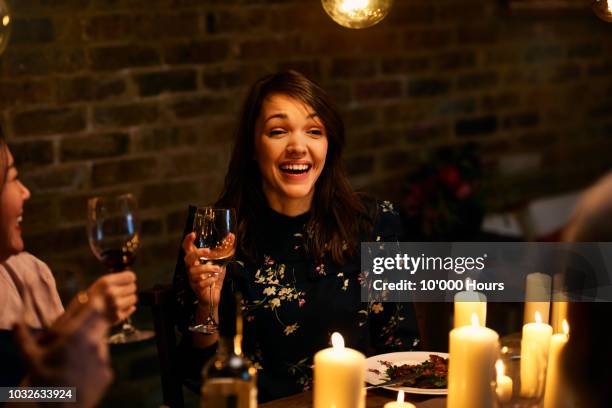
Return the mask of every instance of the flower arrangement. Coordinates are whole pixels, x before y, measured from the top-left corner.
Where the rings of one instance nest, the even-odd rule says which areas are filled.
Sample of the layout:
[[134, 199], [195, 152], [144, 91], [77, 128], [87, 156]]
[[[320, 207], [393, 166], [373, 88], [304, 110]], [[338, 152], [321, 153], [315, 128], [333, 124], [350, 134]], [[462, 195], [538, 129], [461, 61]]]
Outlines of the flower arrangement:
[[475, 145], [469, 144], [461, 146], [441, 149], [435, 152], [432, 159], [422, 165], [407, 177], [400, 205], [400, 211], [404, 225], [406, 241], [451, 241], [472, 240], [478, 237], [484, 213], [479, 187], [482, 174], [480, 159], [477, 154]]

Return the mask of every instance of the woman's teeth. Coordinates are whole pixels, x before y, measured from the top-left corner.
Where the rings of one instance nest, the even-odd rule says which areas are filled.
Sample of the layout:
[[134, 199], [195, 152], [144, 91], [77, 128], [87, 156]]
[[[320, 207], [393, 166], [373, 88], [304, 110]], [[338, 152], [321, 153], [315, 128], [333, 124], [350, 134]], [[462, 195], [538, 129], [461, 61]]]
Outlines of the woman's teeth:
[[23, 217], [21, 216], [20, 215], [17, 219], [18, 224], [21, 224], [22, 220], [23, 222]]
[[287, 165], [281, 165], [280, 167], [281, 171], [286, 172], [292, 174], [298, 174], [303, 173], [309, 170], [311, 166], [308, 164], [289, 164]]

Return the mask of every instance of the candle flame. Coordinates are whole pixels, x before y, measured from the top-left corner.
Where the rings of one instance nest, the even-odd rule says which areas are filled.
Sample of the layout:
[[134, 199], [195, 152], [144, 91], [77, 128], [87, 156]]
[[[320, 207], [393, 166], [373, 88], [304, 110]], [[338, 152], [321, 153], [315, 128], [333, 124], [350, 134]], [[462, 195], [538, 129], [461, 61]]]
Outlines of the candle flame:
[[397, 400], [397, 402], [402, 403], [404, 402], [404, 398], [405, 396], [404, 391], [400, 390], [398, 393]]
[[343, 349], [345, 346], [344, 340], [341, 334], [337, 332], [334, 332], [331, 337], [331, 339], [332, 345], [334, 349]]
[[563, 332], [567, 337], [569, 334], [569, 328], [570, 330], [567, 320], [564, 319], [562, 323]]
[[476, 313], [472, 313], [471, 318], [472, 326], [475, 327], [479, 327], [480, 325], [478, 315]]
[[542, 318], [540, 313], [538, 312], [540, 311], [536, 311], [535, 314], [535, 322], [538, 323], [542, 323]]
[[504, 375], [505, 371], [505, 366], [502, 360], [500, 359], [498, 359], [495, 365], [496, 370], [497, 374], [498, 377], [502, 377]]

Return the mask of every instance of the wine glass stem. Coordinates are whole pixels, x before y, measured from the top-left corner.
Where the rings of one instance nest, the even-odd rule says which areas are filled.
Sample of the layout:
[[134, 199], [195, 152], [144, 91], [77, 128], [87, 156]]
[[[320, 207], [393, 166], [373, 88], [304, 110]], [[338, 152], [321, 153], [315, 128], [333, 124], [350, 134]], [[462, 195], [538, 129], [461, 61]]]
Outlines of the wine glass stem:
[[213, 282], [210, 287], [210, 298], [209, 315], [209, 319], [213, 321], [214, 322], [215, 321], [214, 316], [214, 291], [215, 283]]

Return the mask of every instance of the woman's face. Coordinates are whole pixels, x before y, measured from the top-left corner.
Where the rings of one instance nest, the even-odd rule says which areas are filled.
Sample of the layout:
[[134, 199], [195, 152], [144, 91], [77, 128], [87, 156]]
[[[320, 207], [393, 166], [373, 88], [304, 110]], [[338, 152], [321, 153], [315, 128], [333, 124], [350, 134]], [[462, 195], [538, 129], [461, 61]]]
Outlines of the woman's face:
[[24, 244], [22, 239], [20, 222], [22, 221], [23, 208], [23, 204], [30, 196], [30, 192], [21, 182], [17, 177], [18, 175], [17, 170], [14, 165], [14, 161], [8, 147], [4, 146], [6, 163], [0, 162], [0, 168], [9, 170], [2, 173], [6, 175], [0, 195], [0, 259], [5, 259], [12, 255], [19, 253], [24, 250]]
[[284, 94], [273, 94], [266, 97], [263, 102], [261, 112], [256, 122], [255, 131], [255, 154], [263, 179], [263, 190], [270, 206], [281, 213], [283, 209], [291, 208], [306, 212], [310, 207], [314, 193], [315, 184], [324, 168], [328, 145], [325, 127], [311, 106]]

